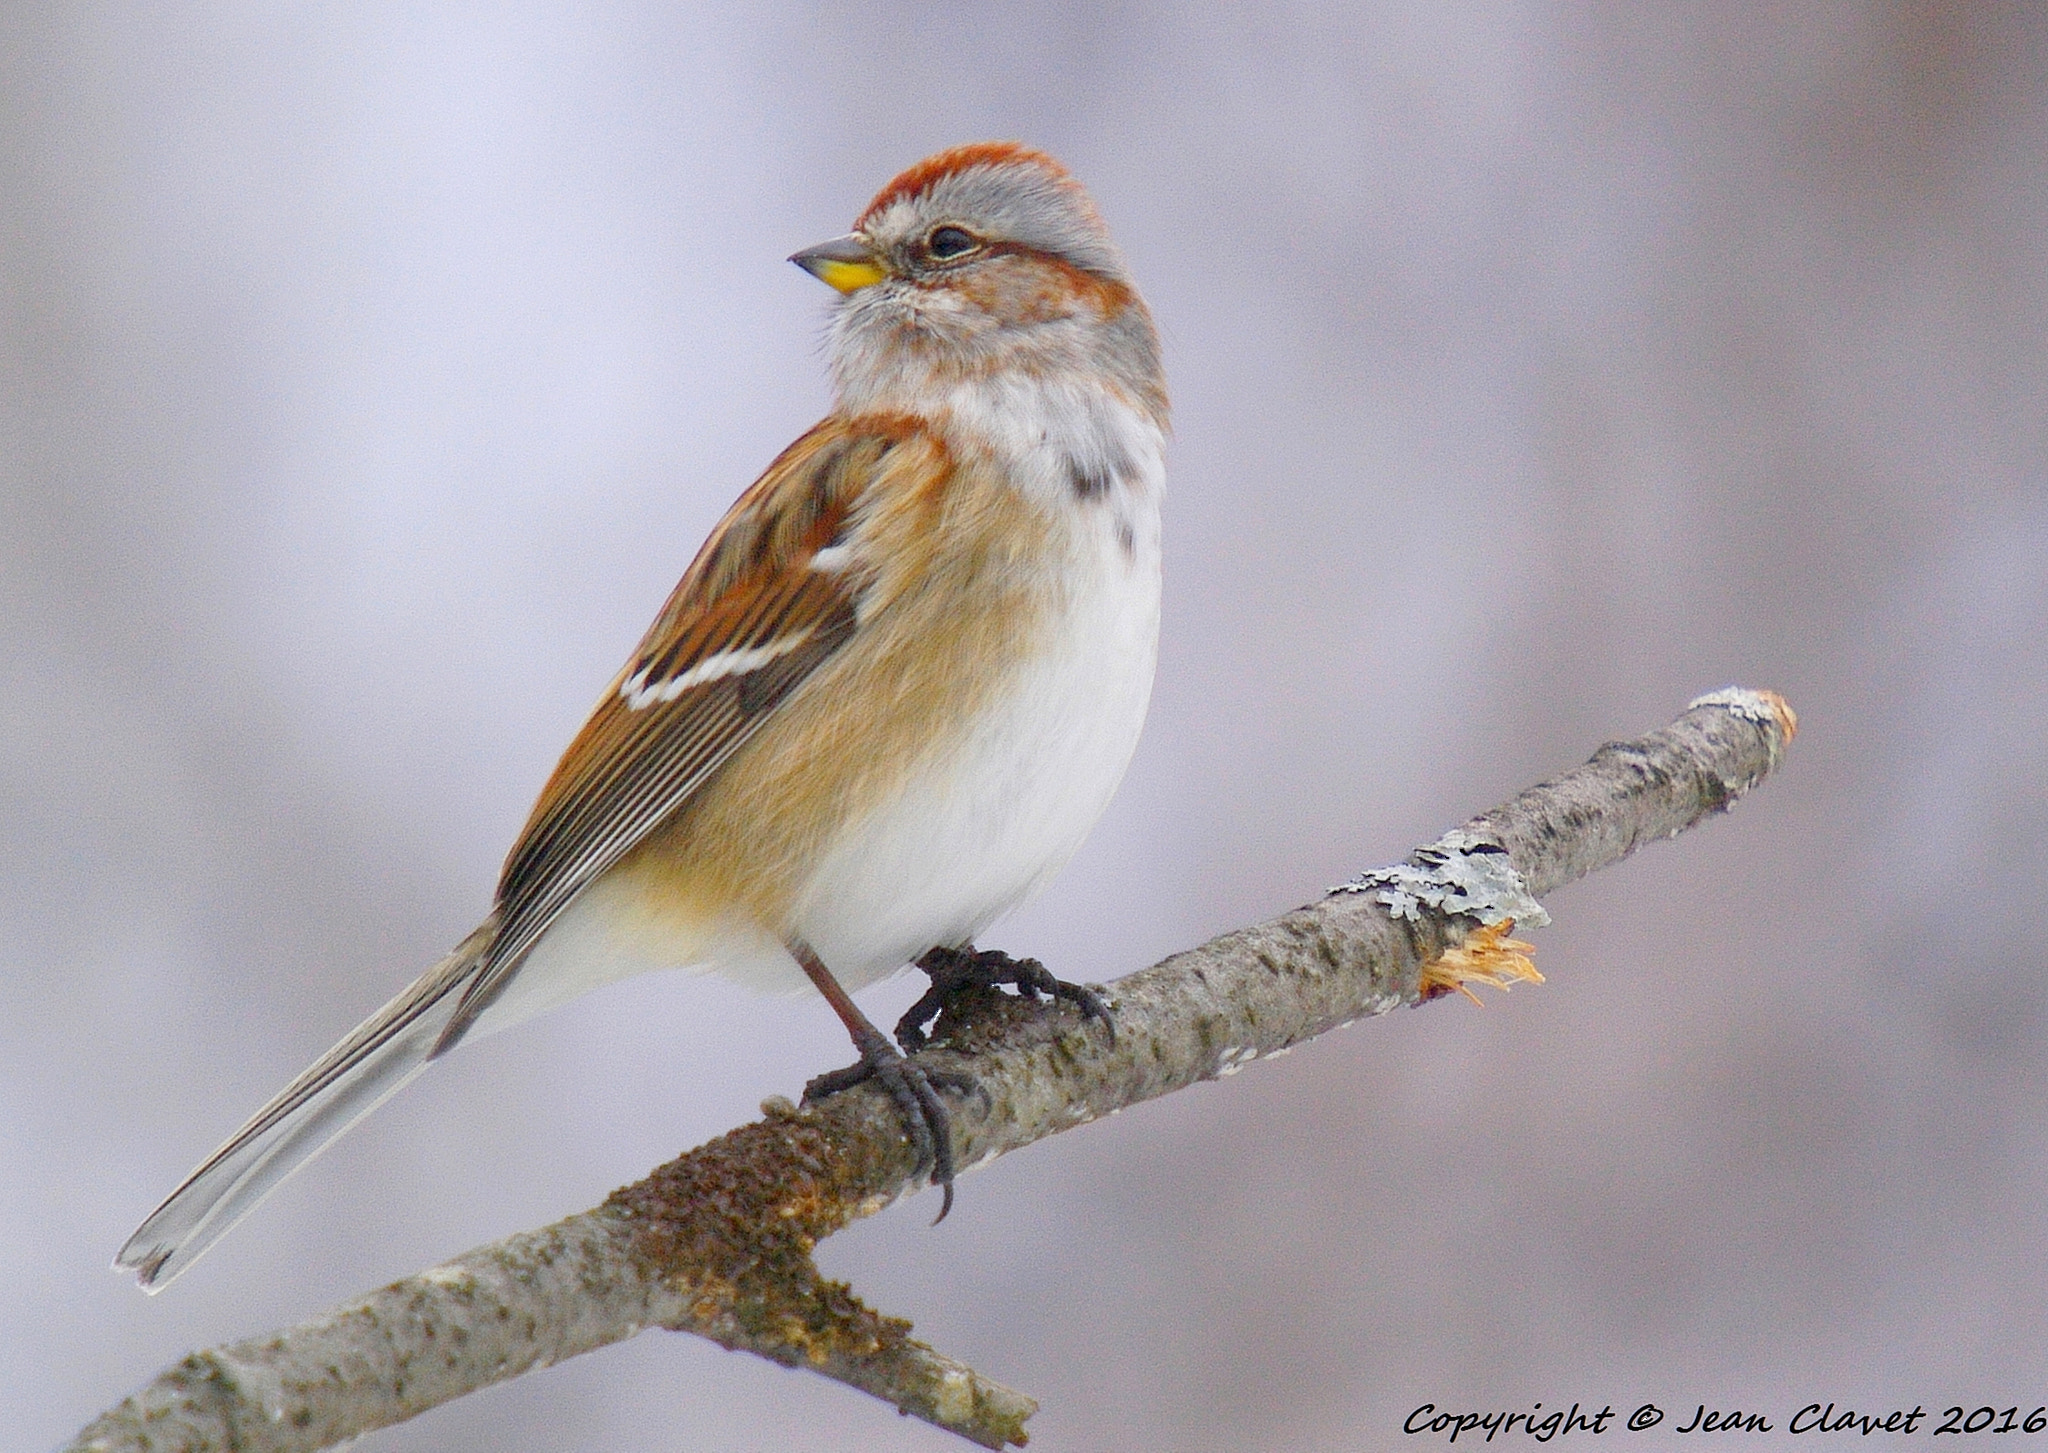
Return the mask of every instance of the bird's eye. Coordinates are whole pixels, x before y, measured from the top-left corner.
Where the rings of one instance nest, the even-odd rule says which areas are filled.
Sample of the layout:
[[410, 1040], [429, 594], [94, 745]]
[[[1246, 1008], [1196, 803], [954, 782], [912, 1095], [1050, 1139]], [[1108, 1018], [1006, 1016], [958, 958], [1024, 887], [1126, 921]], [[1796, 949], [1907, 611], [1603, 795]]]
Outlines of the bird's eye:
[[964, 256], [978, 249], [981, 245], [978, 239], [960, 227], [947, 225], [935, 228], [926, 239], [926, 248], [930, 256], [936, 260], [947, 261]]

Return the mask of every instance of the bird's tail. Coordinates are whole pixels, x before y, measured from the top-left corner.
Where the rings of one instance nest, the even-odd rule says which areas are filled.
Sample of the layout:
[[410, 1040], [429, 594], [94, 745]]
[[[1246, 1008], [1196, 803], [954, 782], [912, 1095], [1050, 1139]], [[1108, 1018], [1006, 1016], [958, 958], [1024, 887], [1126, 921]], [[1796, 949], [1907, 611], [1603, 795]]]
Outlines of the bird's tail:
[[114, 1261], [115, 1270], [134, 1270], [143, 1289], [154, 1292], [180, 1274], [295, 1171], [416, 1076], [432, 1058], [496, 932], [495, 916], [440, 962], [344, 1038], [275, 1097], [186, 1179], [136, 1230]]

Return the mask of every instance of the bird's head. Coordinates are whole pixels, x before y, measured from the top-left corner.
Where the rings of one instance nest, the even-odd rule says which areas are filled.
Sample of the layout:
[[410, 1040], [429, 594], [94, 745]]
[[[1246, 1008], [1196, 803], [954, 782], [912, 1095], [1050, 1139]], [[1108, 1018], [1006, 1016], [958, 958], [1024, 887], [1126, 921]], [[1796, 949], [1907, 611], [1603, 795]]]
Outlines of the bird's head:
[[1149, 408], [1165, 409], [1156, 333], [1124, 262], [1084, 189], [1051, 156], [1016, 143], [978, 143], [941, 152], [904, 171], [880, 191], [847, 235], [797, 253], [790, 259], [843, 295], [832, 326], [829, 351], [843, 406], [912, 408], [957, 386], [1019, 371], [1056, 379], [1090, 376], [1112, 382]]

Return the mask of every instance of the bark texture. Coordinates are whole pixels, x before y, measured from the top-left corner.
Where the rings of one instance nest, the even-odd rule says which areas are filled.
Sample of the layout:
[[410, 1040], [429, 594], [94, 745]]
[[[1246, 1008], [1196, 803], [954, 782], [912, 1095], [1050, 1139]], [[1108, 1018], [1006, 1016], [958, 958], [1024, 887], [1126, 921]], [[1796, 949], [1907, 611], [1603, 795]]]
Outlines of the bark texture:
[[[658, 1326], [685, 1331], [839, 1380], [990, 1449], [1023, 1444], [1034, 1402], [911, 1338], [909, 1323], [868, 1310], [845, 1286], [821, 1278], [810, 1254], [820, 1239], [922, 1185], [885, 1093], [865, 1085], [810, 1109], [771, 1100], [763, 1117], [669, 1163], [589, 1212], [488, 1245], [286, 1331], [193, 1354], [87, 1427], [69, 1448], [104, 1453], [266, 1453], [327, 1448], [480, 1388]], [[1776, 694], [1732, 688], [1701, 698], [1666, 729], [1602, 748], [1586, 766], [1527, 790], [1390, 869], [1367, 874], [1309, 905], [1186, 951], [1109, 986], [1116, 1039], [1066, 1006], [1040, 1010], [995, 992], [942, 1017], [925, 1059], [933, 1068], [971, 1070], [988, 1094], [955, 1104], [955, 1159], [968, 1168], [1078, 1124], [1233, 1070], [1355, 1019], [1432, 997], [1473, 976], [1443, 968], [1495, 954], [1511, 919], [1528, 923], [1538, 897], [1725, 809], [1777, 767], [1797, 720]]]

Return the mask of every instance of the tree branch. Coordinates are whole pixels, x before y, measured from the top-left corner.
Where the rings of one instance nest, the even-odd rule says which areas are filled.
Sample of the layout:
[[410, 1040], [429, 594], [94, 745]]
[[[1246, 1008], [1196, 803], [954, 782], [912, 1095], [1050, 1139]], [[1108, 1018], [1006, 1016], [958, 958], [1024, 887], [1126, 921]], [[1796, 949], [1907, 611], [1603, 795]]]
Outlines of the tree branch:
[[[915, 1189], [911, 1154], [885, 1093], [864, 1085], [810, 1109], [771, 1099], [763, 1117], [677, 1159], [588, 1212], [480, 1248], [287, 1331], [193, 1354], [83, 1430], [72, 1450], [182, 1452], [324, 1449], [488, 1385], [661, 1325], [840, 1380], [990, 1449], [1022, 1443], [1035, 1403], [912, 1339], [908, 1322], [875, 1313], [819, 1273], [810, 1254], [819, 1240]], [[1604, 746], [1586, 766], [1526, 791], [1391, 868], [1367, 874], [1312, 904], [1174, 956], [1111, 986], [1116, 1040], [1063, 1005], [1057, 1012], [994, 993], [941, 1021], [933, 1068], [970, 1069], [988, 1093], [955, 1109], [956, 1162], [968, 1168], [1101, 1115], [1222, 1075], [1345, 1023], [1480, 981], [1534, 976], [1508, 929], [1547, 921], [1534, 899], [1727, 808], [1777, 766], [1797, 720], [1775, 693], [1731, 689], [1698, 699], [1674, 724], [1638, 740]]]

